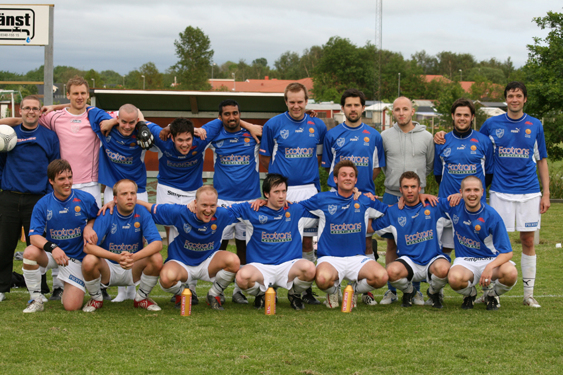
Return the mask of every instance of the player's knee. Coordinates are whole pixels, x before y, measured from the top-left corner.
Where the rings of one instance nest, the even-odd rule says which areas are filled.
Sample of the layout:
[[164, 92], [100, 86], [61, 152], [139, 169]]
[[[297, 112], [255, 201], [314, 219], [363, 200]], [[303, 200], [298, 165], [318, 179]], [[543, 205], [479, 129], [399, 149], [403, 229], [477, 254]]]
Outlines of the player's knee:
[[389, 276], [387, 271], [386, 270], [382, 268], [382, 269], [376, 271], [372, 280], [368, 280], [368, 284], [374, 287], [375, 288], [380, 288], [387, 284], [389, 280]]
[[443, 262], [439, 262], [441, 263], [437, 264], [434, 270], [434, 275], [439, 278], [443, 278], [447, 277], [448, 273], [450, 268], [448, 263]]
[[463, 289], [463, 284], [465, 280], [463, 280], [461, 274], [457, 272], [449, 272], [448, 277], [448, 283], [453, 290], [458, 290]]
[[244, 272], [244, 268], [237, 272], [235, 279], [237, 284], [241, 289], [245, 290], [249, 288], [251, 283], [249, 278], [247, 274]]
[[230, 270], [232, 272], [237, 272], [240, 268], [240, 261], [239, 257], [235, 254], [231, 253], [229, 253], [227, 258], [226, 256], [226, 268]]
[[27, 246], [23, 253], [23, 258], [30, 260], [36, 261], [39, 257], [41, 250], [35, 246], [33, 245]]
[[501, 282], [507, 286], [511, 286], [515, 284], [517, 280], [518, 277], [518, 273], [516, 267], [515, 267], [510, 264], [510, 266], [506, 267], [508, 269], [503, 270], [503, 276]]
[[309, 261], [304, 261], [306, 262], [303, 262], [302, 270], [302, 274], [306, 281], [311, 281], [315, 279], [316, 272], [316, 268], [313, 262]]
[[99, 258], [91, 254], [88, 254], [83, 258], [82, 263], [82, 268], [83, 272], [91, 272], [95, 269], [98, 264]]
[[315, 277], [315, 282], [317, 286], [319, 289], [324, 290], [329, 288], [333, 285], [333, 281], [329, 274], [326, 272], [319, 271], [317, 270]]
[[165, 267], [164, 266], [161, 270], [161, 271], [159, 276], [161, 281], [161, 285], [166, 288], [169, 288], [173, 286], [178, 280], [177, 273], [173, 270], [169, 268]]
[[388, 280], [392, 282], [396, 281], [402, 278], [403, 277], [401, 273], [402, 269], [398, 267], [396, 263], [393, 263], [387, 267], [387, 272]]
[[160, 253], [156, 253], [149, 257], [149, 263], [154, 267], [158, 269], [161, 269], [163, 265], [163, 259], [161, 254]]
[[521, 242], [524, 247], [530, 248], [534, 247], [534, 232], [521, 232], [520, 236]]

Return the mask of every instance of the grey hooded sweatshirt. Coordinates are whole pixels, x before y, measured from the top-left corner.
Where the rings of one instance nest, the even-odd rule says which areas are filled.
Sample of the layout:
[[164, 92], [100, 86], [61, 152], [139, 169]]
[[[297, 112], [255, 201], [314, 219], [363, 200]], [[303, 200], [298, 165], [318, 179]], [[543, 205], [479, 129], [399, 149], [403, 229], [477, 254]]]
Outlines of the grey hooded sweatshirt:
[[426, 187], [426, 176], [433, 172], [434, 152], [434, 147], [433, 136], [427, 131], [425, 126], [413, 121], [414, 127], [409, 133], [404, 133], [399, 126], [395, 123], [393, 127], [382, 132], [383, 145], [385, 153], [386, 162], [386, 166], [382, 168], [385, 175], [385, 192], [397, 196], [401, 195], [399, 188], [400, 184], [399, 180], [402, 173], [409, 171], [413, 171], [417, 173], [420, 178], [422, 188]]

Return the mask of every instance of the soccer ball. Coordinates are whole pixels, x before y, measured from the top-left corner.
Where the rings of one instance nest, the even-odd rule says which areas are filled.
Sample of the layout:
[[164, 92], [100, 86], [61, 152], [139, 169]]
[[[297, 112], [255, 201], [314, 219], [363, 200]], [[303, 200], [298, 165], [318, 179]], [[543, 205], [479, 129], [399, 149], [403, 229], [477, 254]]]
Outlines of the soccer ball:
[[15, 130], [11, 127], [7, 125], [0, 125], [0, 152], [8, 152], [12, 150], [16, 146], [17, 142], [17, 136]]

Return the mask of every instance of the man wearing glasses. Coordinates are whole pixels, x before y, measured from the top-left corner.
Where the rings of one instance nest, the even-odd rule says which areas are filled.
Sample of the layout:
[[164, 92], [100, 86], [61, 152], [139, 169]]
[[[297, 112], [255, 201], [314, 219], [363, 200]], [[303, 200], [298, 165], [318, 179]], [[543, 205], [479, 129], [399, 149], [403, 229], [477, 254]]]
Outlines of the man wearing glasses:
[[31, 245], [28, 236], [32, 211], [37, 201], [51, 190], [46, 173], [48, 164], [52, 161], [60, 158], [60, 149], [58, 137], [54, 132], [38, 125], [41, 106], [39, 99], [35, 96], [26, 96], [21, 103], [21, 112], [22, 123], [14, 128], [16, 132], [18, 140], [16, 147], [5, 155], [5, 165], [2, 171], [0, 201], [0, 301], [5, 300], [5, 293], [9, 292], [11, 286], [14, 251], [21, 233], [21, 227], [24, 227], [27, 245]]

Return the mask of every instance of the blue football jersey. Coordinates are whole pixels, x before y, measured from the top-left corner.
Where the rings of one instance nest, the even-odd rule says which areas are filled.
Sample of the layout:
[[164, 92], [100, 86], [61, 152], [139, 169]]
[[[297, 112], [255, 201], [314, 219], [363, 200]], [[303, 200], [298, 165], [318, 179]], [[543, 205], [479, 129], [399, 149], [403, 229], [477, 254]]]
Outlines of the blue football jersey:
[[227, 131], [222, 127], [221, 131], [213, 140], [210, 145], [214, 152], [214, 171], [213, 184], [217, 191], [220, 199], [232, 201], [243, 201], [261, 198], [260, 186], [258, 150], [259, 146], [249, 132], [243, 129], [237, 132], [232, 133]]
[[185, 205], [169, 204], [156, 204], [151, 207], [152, 217], [157, 224], [175, 226], [179, 235], [172, 240], [168, 247], [168, 257], [166, 261], [175, 260], [190, 266], [197, 266], [219, 249], [221, 245], [222, 234], [226, 226], [236, 222], [237, 220], [226, 208], [218, 207], [216, 213], [210, 222], [206, 223], [198, 219], [196, 215], [188, 210]]
[[171, 138], [163, 142], [159, 137], [159, 135], [162, 129], [158, 126], [149, 127], [155, 139], [155, 144], [158, 149], [159, 167], [159, 172], [157, 178], [159, 183], [168, 186], [185, 191], [195, 191], [203, 185], [202, 175], [204, 162], [205, 151], [211, 140], [218, 134], [219, 128], [206, 125], [202, 126], [207, 132], [206, 141], [194, 136], [191, 151], [186, 155], [182, 155], [176, 148]]
[[[446, 198], [452, 194], [460, 193], [461, 181], [466, 177], [472, 175], [478, 177], [482, 182], [484, 188], [486, 187], [485, 180], [485, 174], [493, 174], [493, 150], [491, 141], [481, 133], [471, 130], [471, 132], [467, 137], [459, 138], [452, 132], [445, 135], [445, 143], [442, 145], [435, 144], [434, 175], [442, 175], [438, 196], [441, 198]], [[483, 194], [483, 203], [486, 199], [486, 194]]]
[[[116, 254], [120, 254], [124, 251], [134, 253], [143, 249], [143, 236], [149, 244], [156, 241], [162, 241], [156, 226], [149, 212], [142, 206], [136, 205], [134, 211], [130, 214], [126, 216], [121, 215], [115, 207], [114, 213], [110, 214], [109, 212], [96, 218], [93, 228], [98, 237], [98, 241], [97, 245], [104, 249]], [[107, 259], [115, 264], [114, 260]]]
[[375, 187], [373, 179], [373, 170], [385, 166], [385, 159], [382, 138], [379, 132], [363, 123], [358, 128], [352, 128], [343, 123], [327, 132], [324, 142], [323, 149], [322, 166], [326, 168], [330, 168], [330, 172], [327, 183], [331, 187], [336, 188], [333, 172], [335, 165], [342, 160], [351, 160], [356, 166], [358, 170], [357, 182], [356, 186], [360, 192], [369, 192], [375, 195]]
[[305, 115], [302, 120], [296, 121], [286, 112], [267, 121], [263, 128], [263, 134], [260, 149], [260, 155], [271, 156], [268, 173], [278, 173], [288, 178], [288, 186], [294, 186], [310, 184], [315, 184], [320, 192], [320, 182], [317, 155], [321, 155], [318, 151], [322, 146], [326, 132], [326, 127], [322, 120]]
[[517, 120], [510, 119], [507, 114], [504, 114], [487, 119], [479, 131], [490, 138], [494, 146], [494, 173], [490, 191], [512, 194], [527, 194], [540, 192], [540, 187], [536, 172], [537, 161], [548, 157], [547, 156], [543, 127], [540, 121], [526, 114]]
[[440, 202], [439, 207], [443, 212], [452, 222], [454, 233], [454, 245], [456, 257], [472, 257], [476, 258], [495, 257], [500, 253], [507, 253], [512, 251], [510, 242], [506, 228], [499, 214], [489, 205], [481, 203], [482, 207], [478, 212], [469, 212], [465, 207], [464, 201], [462, 200], [456, 207], [450, 207], [448, 202]]
[[84, 248], [83, 230], [90, 219], [97, 218], [98, 207], [95, 200], [91, 194], [78, 190], [73, 189], [71, 194], [64, 202], [55, 197], [54, 193], [49, 194], [40, 199], [34, 207], [31, 219], [29, 235], [44, 235], [47, 240], [56, 244], [63, 250], [68, 257], [81, 261], [85, 257]]
[[357, 201], [353, 199], [353, 195], [347, 198], [343, 197], [336, 192], [323, 192], [315, 195], [307, 200], [300, 202], [308, 211], [319, 217], [318, 238], [317, 252], [319, 257], [324, 256], [346, 257], [365, 254], [366, 238], [366, 232], [369, 219], [379, 217], [387, 211], [387, 206], [378, 200], [373, 201], [365, 196], [360, 196]]
[[407, 256], [415, 263], [419, 265], [426, 265], [435, 257], [439, 255], [445, 255], [442, 250], [441, 238], [444, 226], [449, 225], [448, 220], [442, 216], [441, 210], [437, 207], [433, 207], [429, 205], [423, 206], [421, 202], [412, 207], [405, 205], [401, 211], [396, 204], [390, 207], [384, 216], [372, 222], [372, 227], [378, 235], [382, 235], [386, 233], [391, 233], [396, 241], [397, 247], [397, 256]]
[[258, 211], [254, 211], [247, 202], [239, 204], [234, 204], [229, 209], [235, 217], [246, 225], [246, 241], [247, 245], [246, 254], [247, 263], [258, 263], [272, 265], [278, 265], [291, 260], [302, 258], [302, 236], [305, 227], [314, 226], [317, 222], [317, 218], [309, 213], [299, 204], [291, 204], [286, 208], [275, 210], [263, 205]]

